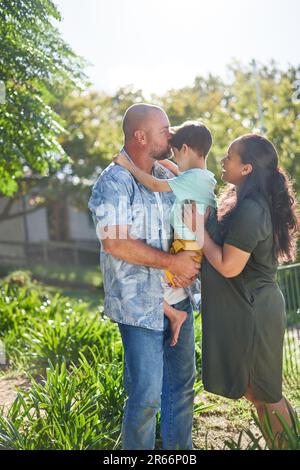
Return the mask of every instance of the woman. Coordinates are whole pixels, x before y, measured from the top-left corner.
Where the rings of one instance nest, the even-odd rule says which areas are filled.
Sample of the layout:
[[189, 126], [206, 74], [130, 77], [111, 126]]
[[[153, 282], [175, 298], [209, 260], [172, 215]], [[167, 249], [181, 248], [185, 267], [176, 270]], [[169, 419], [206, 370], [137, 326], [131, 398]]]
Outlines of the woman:
[[[278, 156], [272, 143], [260, 135], [251, 134], [240, 137], [230, 145], [227, 156], [222, 160], [222, 179], [233, 186], [225, 190], [218, 203], [218, 222], [214, 214], [210, 214], [206, 227], [204, 247], [205, 260], [202, 266], [203, 380], [205, 389], [210, 392], [234, 399], [244, 396], [255, 405], [261, 425], [264, 430], [266, 412], [269, 417], [273, 435], [279, 446], [279, 441], [276, 437], [282, 428], [274, 412], [278, 412], [291, 426], [290, 406], [282, 394], [282, 363], [283, 343], [286, 320], [284, 298], [276, 282], [278, 261], [294, 260], [296, 255], [296, 239], [298, 224], [296, 213], [296, 204], [290, 181], [278, 167]], [[185, 220], [187, 227], [192, 228], [191, 211], [186, 209]]]

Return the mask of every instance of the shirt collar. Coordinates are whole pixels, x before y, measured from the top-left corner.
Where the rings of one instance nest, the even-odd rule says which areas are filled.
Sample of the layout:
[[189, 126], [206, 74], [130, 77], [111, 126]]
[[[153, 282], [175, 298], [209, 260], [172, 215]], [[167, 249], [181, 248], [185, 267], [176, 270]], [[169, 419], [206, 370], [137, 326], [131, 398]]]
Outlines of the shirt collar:
[[130, 162], [134, 163], [131, 158], [126, 151], [124, 147], [123, 147], [120, 149], [120, 153], [124, 155], [125, 155], [125, 156]]
[[[134, 164], [133, 160], [131, 158], [126, 151], [124, 147], [123, 146], [120, 150], [120, 153], [124, 155], [128, 160]], [[154, 171], [156, 166], [156, 162], [154, 162], [152, 169], [151, 174], [154, 175]]]

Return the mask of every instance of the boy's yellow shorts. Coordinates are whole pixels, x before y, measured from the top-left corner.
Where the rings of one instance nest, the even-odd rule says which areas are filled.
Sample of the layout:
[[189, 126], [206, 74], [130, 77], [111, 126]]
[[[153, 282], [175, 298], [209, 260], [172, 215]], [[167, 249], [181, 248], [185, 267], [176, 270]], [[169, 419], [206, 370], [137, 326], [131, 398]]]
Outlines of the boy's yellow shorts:
[[[203, 256], [203, 249], [200, 249], [198, 244], [197, 241], [193, 240], [186, 240], [176, 239], [172, 244], [170, 249], [169, 252], [173, 254], [175, 254], [182, 251], [195, 251], [199, 254], [193, 258], [196, 261], [201, 263]], [[166, 271], [165, 273], [167, 280], [167, 281], [171, 286], [175, 287], [175, 285], [173, 281], [174, 276], [170, 271]]]

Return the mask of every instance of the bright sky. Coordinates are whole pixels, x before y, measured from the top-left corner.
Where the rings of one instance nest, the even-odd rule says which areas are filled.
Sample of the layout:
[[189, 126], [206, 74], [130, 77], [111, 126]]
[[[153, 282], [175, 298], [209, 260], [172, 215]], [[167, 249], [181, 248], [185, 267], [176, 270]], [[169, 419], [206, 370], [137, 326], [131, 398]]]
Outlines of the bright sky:
[[168, 89], [192, 84], [196, 75], [205, 75], [211, 72], [226, 78], [226, 65], [234, 58], [248, 64], [254, 57], [259, 62], [268, 62], [272, 57], [283, 67], [288, 64], [300, 65], [299, 47], [300, 43], [300, 0], [122, 0], [54, 0], [63, 16], [63, 21], [59, 26], [65, 39], [75, 51], [93, 64], [88, 73], [96, 89], [112, 92], [121, 86], [132, 84], [137, 88], [143, 89], [146, 93], [163, 93]]

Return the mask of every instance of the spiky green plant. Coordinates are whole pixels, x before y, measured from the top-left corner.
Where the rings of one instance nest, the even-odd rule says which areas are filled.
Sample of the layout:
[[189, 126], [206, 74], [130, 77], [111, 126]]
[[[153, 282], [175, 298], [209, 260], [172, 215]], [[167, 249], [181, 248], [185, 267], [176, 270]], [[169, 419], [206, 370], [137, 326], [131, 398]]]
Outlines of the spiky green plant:
[[242, 450], [242, 438], [245, 434], [249, 438], [247, 446], [245, 450], [264, 450], [268, 449], [273, 450], [300, 450], [300, 422], [298, 417], [293, 411], [289, 410], [290, 419], [293, 426], [289, 426], [288, 422], [277, 412], [274, 413], [281, 424], [283, 429], [277, 436], [274, 436], [271, 426], [270, 419], [267, 412], [265, 416], [263, 429], [254, 413], [251, 414], [260, 432], [260, 434], [257, 438], [250, 429], [242, 429], [237, 440], [226, 440], [224, 444], [225, 448], [228, 448], [232, 450]]
[[72, 365], [69, 371], [64, 362], [55, 366], [50, 363], [46, 373], [46, 378], [40, 383], [32, 378], [31, 386], [28, 391], [19, 391], [16, 399], [8, 412], [6, 417], [2, 411], [0, 415], [0, 448], [5, 449], [29, 450], [46, 449], [68, 450], [75, 449], [81, 450], [88, 449], [113, 449], [119, 447], [122, 409], [124, 401], [124, 394], [122, 384], [122, 372], [119, 362], [105, 363], [100, 361], [99, 353], [95, 348], [91, 353], [92, 360], [88, 362], [85, 356], [81, 355], [79, 361], [79, 366]]

